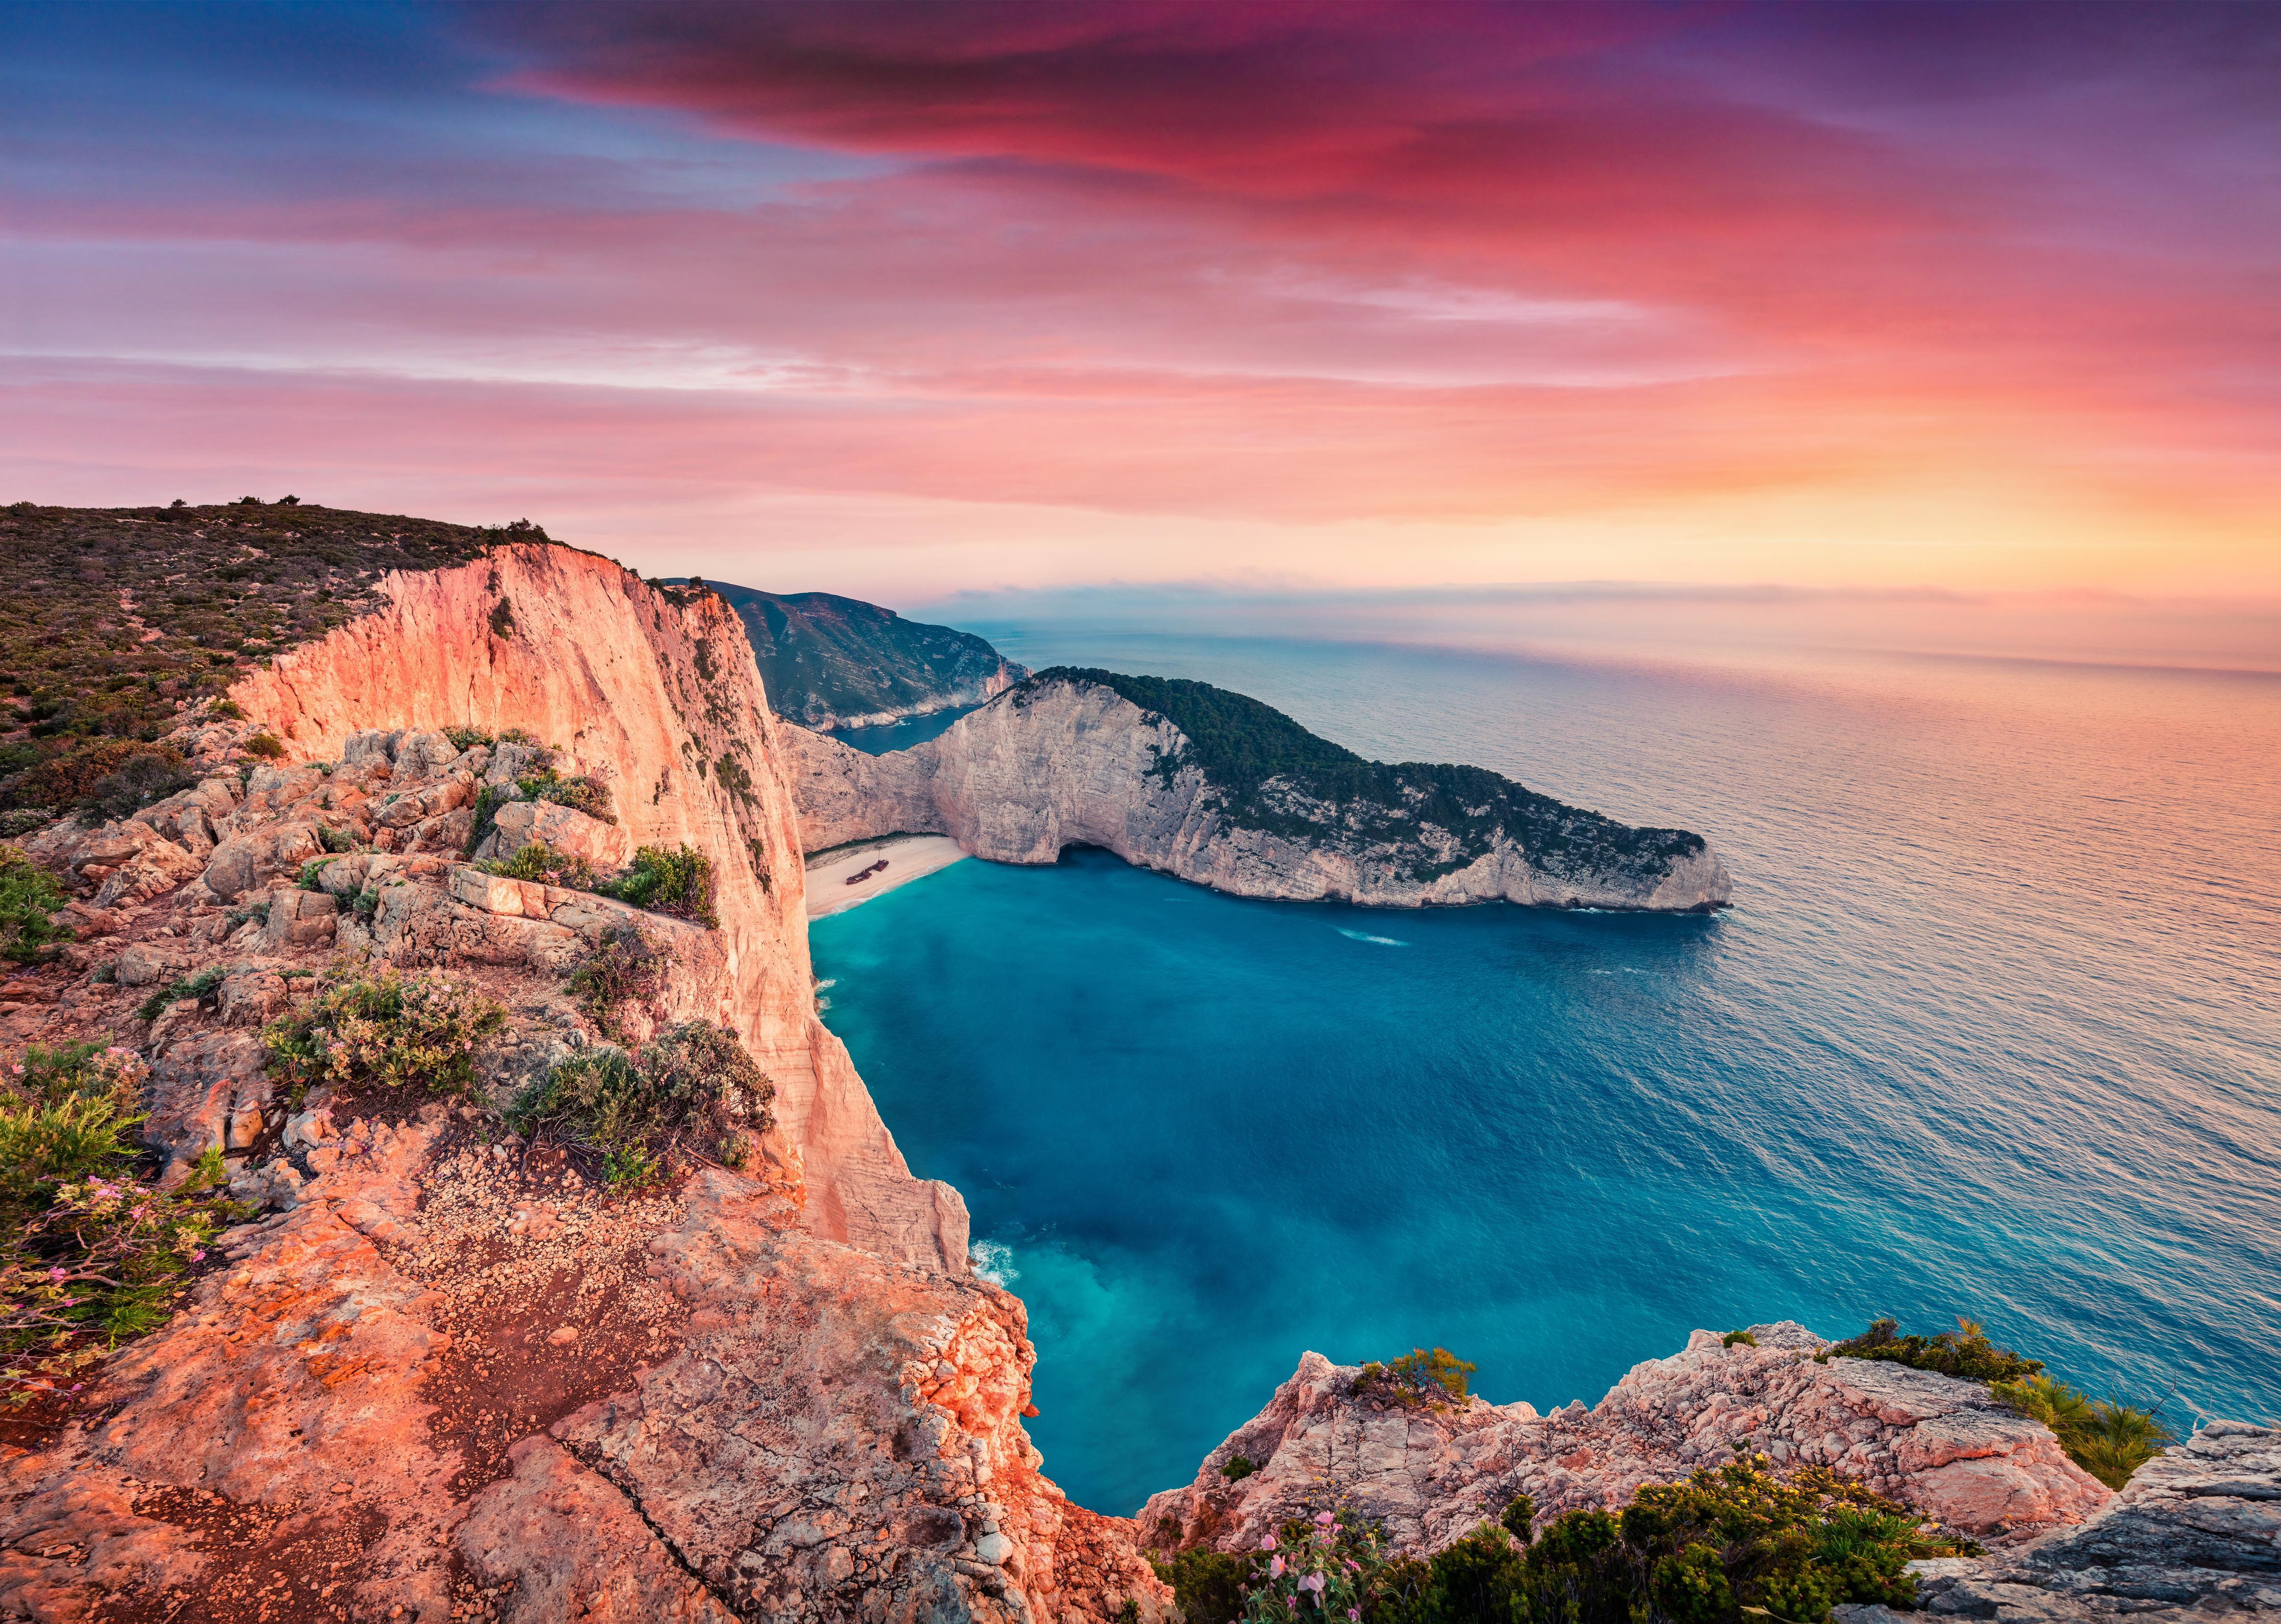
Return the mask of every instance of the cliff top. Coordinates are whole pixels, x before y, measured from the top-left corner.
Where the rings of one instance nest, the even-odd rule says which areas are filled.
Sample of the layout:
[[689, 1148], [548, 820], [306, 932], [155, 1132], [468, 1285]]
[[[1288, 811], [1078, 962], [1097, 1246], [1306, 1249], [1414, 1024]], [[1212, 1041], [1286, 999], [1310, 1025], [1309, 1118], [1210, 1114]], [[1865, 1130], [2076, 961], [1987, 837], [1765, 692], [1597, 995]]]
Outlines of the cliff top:
[[1417, 878], [1453, 870], [1486, 850], [1500, 831], [1556, 860], [1572, 856], [1622, 870], [1644, 870], [1703, 852], [1703, 838], [1685, 830], [1635, 827], [1538, 793], [1490, 769], [1462, 764], [1373, 762], [1311, 732], [1287, 715], [1256, 700], [1197, 681], [1126, 675], [1090, 668], [1055, 667], [1036, 673], [1027, 686], [1063, 682], [1107, 687], [1151, 716], [1164, 716], [1187, 738], [1178, 756], [1160, 758], [1156, 771], [1168, 778], [1182, 766], [1195, 766], [1218, 793], [1230, 823], [1293, 839], [1319, 832], [1326, 807], [1355, 832], [1396, 839], [1421, 823], [1439, 826], [1456, 837], [1459, 857], [1426, 862]]
[[380, 579], [390, 570], [429, 570], [466, 562], [502, 539], [547, 540], [537, 526], [477, 529], [406, 517], [329, 509], [290, 499], [220, 506], [90, 509], [17, 504], [0, 509], [0, 672], [12, 708], [0, 732], [0, 805], [53, 807], [74, 800], [96, 773], [116, 765], [125, 741], [151, 742], [175, 724], [181, 707], [218, 695], [274, 653], [321, 635], [375, 605]]

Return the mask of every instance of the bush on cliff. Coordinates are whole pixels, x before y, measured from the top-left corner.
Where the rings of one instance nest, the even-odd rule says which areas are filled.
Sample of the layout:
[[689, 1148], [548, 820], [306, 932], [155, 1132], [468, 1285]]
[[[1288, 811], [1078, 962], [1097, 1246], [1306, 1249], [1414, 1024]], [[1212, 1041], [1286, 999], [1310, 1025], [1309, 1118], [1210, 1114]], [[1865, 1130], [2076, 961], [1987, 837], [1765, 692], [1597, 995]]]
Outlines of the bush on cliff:
[[130, 1049], [79, 1042], [28, 1048], [0, 1085], [0, 1398], [18, 1403], [55, 1385], [119, 1342], [162, 1323], [184, 1275], [205, 1258], [207, 1244], [220, 1227], [248, 1215], [216, 1193], [224, 1177], [218, 1150], [211, 1150], [176, 1189], [163, 1193], [150, 1182], [149, 1157], [132, 1141], [149, 1067]]
[[740, 1166], [749, 1155], [753, 1138], [770, 1127], [773, 1086], [731, 1032], [700, 1020], [674, 1027], [631, 1056], [613, 1048], [581, 1054], [555, 1066], [508, 1109], [509, 1125], [533, 1138], [549, 1134], [600, 1156], [605, 1175], [612, 1184], [644, 1183], [675, 1172], [696, 1158]]
[[513, 878], [585, 891], [596, 891], [602, 882], [590, 861], [581, 855], [561, 853], [542, 841], [524, 843], [511, 857], [481, 862], [475, 866], [487, 872]]
[[506, 1010], [475, 986], [441, 973], [407, 978], [391, 971], [375, 978], [354, 977], [330, 981], [301, 1008], [269, 1025], [262, 1033], [270, 1067], [298, 1092], [322, 1082], [349, 1092], [373, 1087], [462, 1092], [475, 1080], [472, 1057], [478, 1046], [504, 1028]]
[[1878, 1319], [1860, 1335], [1830, 1347], [1829, 1356], [1885, 1360], [1983, 1383], [1999, 1401], [2051, 1428], [2071, 1460], [2107, 1486], [2120, 1490], [2134, 1472], [2173, 1441], [2173, 1435], [2158, 1413], [2109, 1401], [2095, 1404], [2081, 1392], [2045, 1374], [2044, 1363], [1995, 1346], [1977, 1322], [1960, 1317], [1957, 1329], [1933, 1336], [1899, 1335], [1896, 1319]]
[[55, 924], [52, 916], [64, 907], [65, 898], [53, 878], [18, 849], [0, 847], [0, 956], [19, 963], [31, 963], [44, 958], [56, 942], [72, 940], [72, 932]]
[[1388, 1563], [1372, 1579], [1363, 1612], [1371, 1624], [1743, 1624], [1745, 1618], [1821, 1624], [1837, 1602], [1875, 1603], [1903, 1609], [1914, 1606], [1915, 1585], [1904, 1565], [1915, 1558], [1955, 1553], [1963, 1548], [1925, 1537], [1916, 1518], [1853, 1481], [1819, 1467], [1777, 1480], [1762, 1455], [1696, 1472], [1686, 1482], [1643, 1488], [1623, 1511], [1576, 1510], [1554, 1520], [1530, 1539], [1531, 1508], [1524, 1499], [1509, 1507], [1502, 1526], [1485, 1525], [1429, 1560]]
[[1366, 1362], [1358, 1372], [1351, 1388], [1356, 1396], [1379, 1398], [1405, 1408], [1442, 1408], [1453, 1402], [1462, 1406], [1469, 1398], [1466, 1378], [1477, 1370], [1476, 1365], [1458, 1359], [1446, 1349], [1437, 1347], [1431, 1350], [1419, 1349], [1389, 1362]]
[[670, 851], [656, 847], [641, 847], [627, 869], [599, 888], [603, 893], [640, 908], [687, 918], [716, 928], [715, 876], [708, 858], [684, 844]]
[[571, 978], [569, 985], [584, 1009], [607, 1037], [622, 1041], [621, 1015], [630, 1003], [649, 1008], [665, 983], [665, 960], [647, 935], [637, 926], [624, 925], [607, 929], [592, 954]]

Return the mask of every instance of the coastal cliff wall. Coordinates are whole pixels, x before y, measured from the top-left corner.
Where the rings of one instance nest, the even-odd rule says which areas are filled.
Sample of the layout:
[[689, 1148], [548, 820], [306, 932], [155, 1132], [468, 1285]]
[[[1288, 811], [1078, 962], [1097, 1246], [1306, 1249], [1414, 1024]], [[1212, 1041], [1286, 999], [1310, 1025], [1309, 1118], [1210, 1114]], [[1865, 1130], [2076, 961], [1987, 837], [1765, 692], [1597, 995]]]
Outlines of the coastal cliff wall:
[[239, 682], [231, 696], [302, 759], [336, 759], [361, 729], [521, 728], [557, 748], [565, 769], [605, 779], [632, 845], [693, 846], [713, 862], [724, 963], [715, 1019], [738, 1032], [776, 1085], [778, 1119], [806, 1162], [808, 1224], [821, 1235], [956, 1272], [965, 1269], [966, 1216], [957, 1192], [937, 1181], [914, 1179], [841, 1044], [816, 1017], [800, 857], [780, 736], [740, 622], [714, 594], [660, 589], [606, 559], [554, 545], [503, 546], [472, 564], [434, 572], [390, 574], [381, 584], [384, 605]]
[[1193, 758], [1192, 742], [1174, 723], [1102, 684], [1047, 674], [1005, 693], [930, 741], [906, 751], [874, 757], [789, 723], [782, 728], [804, 851], [893, 833], [946, 833], [973, 855], [1006, 862], [1050, 863], [1070, 845], [1098, 845], [1134, 863], [1239, 895], [1291, 900], [1336, 900], [1380, 906], [1446, 905], [1502, 901], [1527, 905], [1702, 911], [1726, 903], [1731, 885], [1717, 854], [1691, 836], [1693, 851], [1632, 862], [1609, 860], [1589, 850], [1547, 849], [1504, 827], [1465, 835], [1394, 808], [1399, 830], [1365, 825], [1343, 808], [1284, 793], [1277, 829], [1246, 826], [1229, 812], [1229, 796]]

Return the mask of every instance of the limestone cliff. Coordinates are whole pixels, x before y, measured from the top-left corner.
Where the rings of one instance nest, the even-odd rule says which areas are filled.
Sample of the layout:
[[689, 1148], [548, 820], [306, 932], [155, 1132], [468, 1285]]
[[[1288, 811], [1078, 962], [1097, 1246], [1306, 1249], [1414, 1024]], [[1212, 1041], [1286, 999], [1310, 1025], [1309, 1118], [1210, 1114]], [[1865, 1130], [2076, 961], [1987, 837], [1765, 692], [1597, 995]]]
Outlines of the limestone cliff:
[[743, 626], [716, 595], [659, 588], [604, 558], [553, 545], [509, 545], [461, 568], [385, 576], [380, 607], [241, 681], [231, 692], [251, 718], [272, 727], [296, 759], [337, 759], [362, 729], [520, 728], [557, 746], [567, 766], [606, 781], [633, 845], [692, 845], [713, 862], [724, 960], [715, 1019], [738, 1032], [777, 1084], [778, 1117], [807, 1161], [809, 1222], [819, 1234], [955, 1271], [965, 1268], [966, 1220], [963, 1202], [947, 1184], [914, 1179], [840, 1043], [816, 1017], [806, 930], [802, 869], [778, 723], [769, 709]]
[[1274, 749], [1244, 759], [1162, 708], [1144, 708], [1106, 673], [1048, 671], [1006, 692], [924, 745], [875, 757], [787, 723], [783, 727], [804, 850], [896, 832], [947, 833], [974, 855], [1008, 862], [1050, 862], [1070, 845], [1098, 845], [1135, 863], [1244, 896], [1414, 906], [1503, 901], [1530, 905], [1702, 911], [1726, 904], [1731, 887], [1722, 862], [1698, 837], [1679, 830], [1635, 830], [1549, 800], [1484, 769], [1367, 763], [1251, 700], [1192, 684], [1160, 687], [1203, 691], [1216, 725], [1246, 743], [1264, 734]]

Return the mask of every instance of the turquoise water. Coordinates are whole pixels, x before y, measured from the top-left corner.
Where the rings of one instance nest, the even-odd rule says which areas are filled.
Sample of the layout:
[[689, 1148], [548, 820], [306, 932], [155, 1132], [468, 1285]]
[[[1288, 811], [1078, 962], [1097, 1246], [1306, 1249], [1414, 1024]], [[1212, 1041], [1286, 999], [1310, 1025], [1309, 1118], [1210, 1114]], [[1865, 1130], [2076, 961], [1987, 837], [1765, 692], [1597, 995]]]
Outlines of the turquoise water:
[[1439, 1342], [1479, 1363], [1476, 1387], [1496, 1400], [1593, 1401], [1636, 1360], [1673, 1351], [1689, 1332], [1789, 1316], [1842, 1334], [1883, 1312], [1929, 1327], [1967, 1312], [2092, 1389], [2256, 1419], [2281, 1412], [2281, 684], [2269, 679], [1990, 664], [1867, 664], [1754, 672], [1535, 660], [1431, 650], [1164, 638], [1058, 637], [993, 628], [1010, 657], [1202, 677], [1256, 694], [1368, 755], [1475, 761], [1609, 814], [1702, 830], [1736, 873], [1737, 908], [1714, 918], [1545, 913], [1502, 908], [1419, 913], [1236, 901], [1079, 851], [1051, 869], [964, 862], [814, 927], [815, 955], [840, 1032], [915, 1168], [963, 1189], [986, 1257], [1030, 1306], [1046, 1469], [1083, 1504], [1117, 1512], [1191, 1475], [1201, 1455], [1255, 1411], [1309, 1347], [1346, 1362]]

